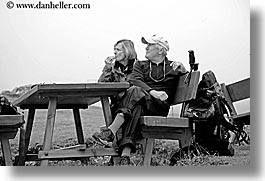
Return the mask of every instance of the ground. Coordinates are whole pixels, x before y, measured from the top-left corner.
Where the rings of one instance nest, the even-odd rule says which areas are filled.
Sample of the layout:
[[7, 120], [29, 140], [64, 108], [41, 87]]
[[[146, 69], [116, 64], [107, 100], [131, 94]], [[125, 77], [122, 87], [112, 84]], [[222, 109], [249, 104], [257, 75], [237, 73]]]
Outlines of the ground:
[[[191, 159], [184, 159], [180, 160], [176, 166], [187, 166], [191, 165], [200, 166], [210, 165], [217, 166], [246, 166], [250, 165], [250, 145], [242, 144], [244, 145], [234, 145], [235, 149], [235, 155], [231, 157], [225, 156], [216, 156], [202, 155], [195, 157]], [[58, 110], [56, 116], [55, 130], [53, 137], [53, 148], [59, 148], [71, 146], [77, 144], [72, 112], [68, 110]], [[170, 156], [178, 149], [178, 145], [177, 141], [161, 140], [156, 140], [155, 145], [153, 151], [152, 161], [151, 166], [168, 166]], [[101, 108], [97, 107], [92, 107], [87, 110], [81, 110], [82, 122], [86, 140], [90, 138], [92, 133], [99, 130], [100, 126], [104, 125], [103, 117]], [[46, 110], [37, 110], [35, 119], [33, 127], [32, 135], [30, 145], [30, 149], [36, 150], [37, 147], [41, 147], [42, 140], [44, 135], [45, 122], [46, 118]], [[105, 156], [107, 157], [98, 157], [96, 158], [92, 157], [82, 162], [79, 160], [50, 161], [49, 164], [51, 165], [64, 166], [80, 166], [93, 165], [98, 166], [107, 165], [111, 157]], [[139, 147], [136, 153], [132, 155], [131, 160], [133, 166], [138, 166], [142, 165], [143, 158], [141, 152], [141, 148]], [[13, 160], [18, 151], [18, 146], [19, 138], [18, 140], [19, 131], [16, 138], [10, 141], [12, 150]], [[27, 162], [27, 166], [34, 166], [40, 164], [37, 162]], [[24, 111], [25, 116], [26, 118], [28, 112]], [[250, 135], [250, 130], [248, 127], [248, 132]]]

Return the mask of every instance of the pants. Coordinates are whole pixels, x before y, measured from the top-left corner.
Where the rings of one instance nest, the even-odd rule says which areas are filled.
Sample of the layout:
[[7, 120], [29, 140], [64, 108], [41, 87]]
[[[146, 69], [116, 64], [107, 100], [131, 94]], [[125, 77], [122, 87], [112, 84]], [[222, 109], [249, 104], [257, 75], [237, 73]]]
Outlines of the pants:
[[119, 148], [120, 153], [125, 146], [131, 146], [131, 151], [133, 154], [136, 150], [135, 144], [136, 138], [141, 136], [140, 133], [140, 124], [139, 126], [140, 117], [144, 115], [147, 116], [167, 116], [170, 106], [167, 104], [157, 100], [154, 98], [147, 92], [141, 88], [136, 86], [132, 86], [127, 90], [125, 94], [121, 100], [116, 102], [113, 110], [115, 116], [118, 113], [123, 112], [125, 120], [121, 128], [122, 130], [122, 135], [121, 137], [117, 135], [117, 144]]

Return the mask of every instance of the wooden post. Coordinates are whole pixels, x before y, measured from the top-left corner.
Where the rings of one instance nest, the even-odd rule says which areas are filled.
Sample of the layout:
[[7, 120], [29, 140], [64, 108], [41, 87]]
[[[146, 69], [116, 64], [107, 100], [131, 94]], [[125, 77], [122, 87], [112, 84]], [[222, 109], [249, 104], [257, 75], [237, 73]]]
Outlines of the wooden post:
[[27, 152], [30, 141], [30, 140], [32, 129], [35, 113], [35, 109], [29, 109], [27, 121], [25, 127], [26, 128], [20, 128], [20, 134], [19, 147], [19, 151], [18, 166], [23, 166], [25, 165], [26, 157]]
[[152, 151], [154, 143], [154, 138], [148, 138], [146, 142], [144, 157], [144, 160], [143, 165], [146, 166], [150, 166], [151, 161]]
[[[54, 128], [56, 112], [56, 106], [57, 102], [56, 97], [50, 97], [49, 100], [48, 110], [47, 117], [46, 129], [45, 132], [43, 146], [43, 151], [49, 151], [52, 147], [52, 140]], [[47, 166], [48, 164], [48, 160], [42, 160], [41, 162], [41, 166]]]
[[78, 108], [74, 108], [73, 110], [74, 118], [76, 129], [76, 131], [79, 145], [80, 144], [84, 144], [84, 138], [82, 126], [81, 120], [80, 113]]
[[11, 157], [11, 151], [9, 141], [9, 139], [2, 139], [1, 141], [0, 139], [1, 143], [2, 150], [4, 161], [5, 159], [5, 166], [11, 166], [13, 165]]
[[112, 122], [112, 118], [110, 106], [109, 101], [107, 96], [102, 96], [100, 97], [101, 99], [102, 107], [105, 120], [106, 126], [108, 127]]

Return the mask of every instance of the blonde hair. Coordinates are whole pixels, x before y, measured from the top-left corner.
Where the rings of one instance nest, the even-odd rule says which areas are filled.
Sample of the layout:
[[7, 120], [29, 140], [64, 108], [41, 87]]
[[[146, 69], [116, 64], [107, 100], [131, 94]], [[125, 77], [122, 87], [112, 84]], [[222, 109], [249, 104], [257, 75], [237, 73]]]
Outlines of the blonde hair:
[[126, 39], [121, 39], [123, 40], [119, 40], [116, 44], [115, 42], [114, 47], [118, 45], [119, 44], [121, 44], [122, 47], [125, 55], [125, 59], [128, 60], [133, 59], [137, 59], [137, 54], [134, 47], [134, 43], [130, 40]]

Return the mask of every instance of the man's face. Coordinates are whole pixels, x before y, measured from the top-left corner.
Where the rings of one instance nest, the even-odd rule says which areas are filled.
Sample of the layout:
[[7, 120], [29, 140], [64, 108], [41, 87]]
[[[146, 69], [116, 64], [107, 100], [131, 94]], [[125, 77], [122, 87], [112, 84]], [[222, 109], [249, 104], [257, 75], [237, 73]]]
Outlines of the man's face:
[[158, 54], [159, 56], [159, 49], [156, 44], [148, 44], [146, 48], [146, 53], [145, 57], [149, 60], [152, 60], [152, 58], [157, 56]]

